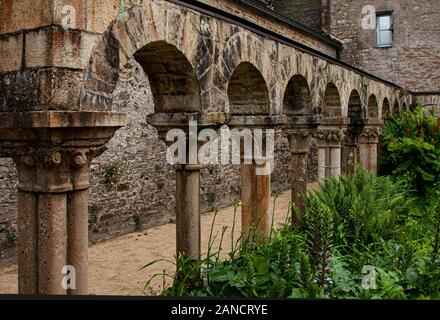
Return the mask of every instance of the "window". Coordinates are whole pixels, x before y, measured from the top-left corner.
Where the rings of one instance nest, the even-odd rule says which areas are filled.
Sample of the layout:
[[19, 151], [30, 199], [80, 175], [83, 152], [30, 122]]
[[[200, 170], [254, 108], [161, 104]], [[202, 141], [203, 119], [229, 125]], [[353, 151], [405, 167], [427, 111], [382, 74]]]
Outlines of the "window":
[[393, 28], [392, 13], [385, 13], [383, 14], [378, 14], [377, 17], [377, 39], [378, 47], [384, 48], [387, 47], [392, 47], [393, 37]]

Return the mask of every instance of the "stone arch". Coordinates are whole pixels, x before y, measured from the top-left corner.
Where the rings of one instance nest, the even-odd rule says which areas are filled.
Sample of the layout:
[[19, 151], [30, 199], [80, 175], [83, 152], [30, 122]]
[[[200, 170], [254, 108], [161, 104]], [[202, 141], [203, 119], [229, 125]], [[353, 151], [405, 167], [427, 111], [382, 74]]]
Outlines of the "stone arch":
[[305, 77], [297, 74], [292, 77], [289, 81], [284, 92], [283, 103], [283, 113], [286, 114], [302, 116], [307, 115], [312, 115], [314, 112], [312, 104], [312, 100], [311, 91], [307, 81]]
[[[363, 123], [363, 111], [361, 99], [358, 90], [354, 89], [350, 94], [350, 96], [348, 102], [348, 116], [350, 119], [350, 127], [354, 130], [360, 127]], [[362, 128], [359, 129], [362, 130]]]
[[[279, 64], [277, 82], [280, 89], [281, 104], [282, 110], [284, 101], [286, 98], [286, 91], [292, 83], [290, 82], [293, 80], [299, 80], [299, 77], [303, 78], [308, 87], [311, 98], [310, 104], [312, 109], [310, 113], [317, 113], [316, 106], [317, 104], [313, 102], [314, 92], [316, 89], [314, 82], [314, 62], [313, 57], [303, 53], [295, 51], [291, 53], [292, 48], [288, 48], [289, 54], [281, 60]], [[285, 112], [284, 108], [283, 112]]]
[[392, 114], [389, 101], [387, 97], [385, 97], [382, 104], [382, 118], [385, 119], [386, 119]]
[[368, 100], [367, 113], [368, 111], [368, 118], [373, 119], [379, 118], [379, 113], [378, 100], [375, 94], [371, 94]]
[[[102, 37], [91, 54], [90, 65], [85, 81], [84, 90], [82, 94], [83, 100], [93, 101], [97, 108], [102, 109], [101, 105], [105, 104], [107, 108], [111, 107], [112, 94], [118, 80], [119, 72], [138, 58], [135, 54], [140, 55], [150, 44], [165, 47], [164, 43], [174, 47], [185, 59], [184, 68], [188, 69], [191, 65], [200, 88], [200, 110], [212, 105], [209, 100], [210, 94], [202, 94], [212, 87], [212, 77], [207, 76], [206, 69], [212, 65], [215, 41], [204, 41], [215, 37], [210, 30], [217, 30], [213, 25], [201, 30], [198, 26], [207, 24], [207, 17], [168, 2], [147, 2], [143, 4], [134, 6], [127, 11], [127, 19], [116, 19]], [[223, 106], [219, 104], [218, 111], [222, 111]], [[151, 75], [152, 65], [149, 69]], [[194, 35], [188, 38], [188, 34]]]
[[248, 62], [242, 62], [237, 67], [232, 74], [228, 85], [227, 92], [229, 101], [230, 111], [231, 114], [238, 114], [242, 115], [249, 114], [265, 114], [265, 115], [270, 113], [270, 101], [268, 89], [265, 80], [259, 70], [255, 66]]
[[174, 46], [164, 41], [157, 41], [149, 44], [137, 51], [134, 55], [137, 62], [141, 65], [149, 80], [155, 104], [155, 112], [195, 112], [200, 111], [201, 106], [200, 89], [197, 77], [195, 71], [185, 55]]
[[402, 110], [405, 111], [409, 110], [408, 109], [408, 105], [406, 101], [404, 101], [402, 106]]
[[[273, 101], [270, 96], [273, 71], [270, 56], [267, 52], [263, 42], [255, 36], [247, 32], [242, 31], [235, 34], [228, 39], [221, 54], [218, 68], [215, 68], [214, 83], [220, 94], [225, 94], [223, 99], [230, 102], [229, 91], [232, 77], [239, 75], [243, 79], [244, 74], [234, 74], [237, 72], [241, 72], [246, 69], [254, 75], [258, 74], [258, 78], [264, 82], [265, 86], [265, 93], [268, 92], [269, 104], [268, 109], [263, 112], [271, 113]], [[232, 106], [228, 105], [231, 112], [237, 112], [231, 110]], [[226, 105], [226, 110], [229, 108]]]
[[395, 115], [399, 115], [400, 113], [400, 108], [399, 101], [396, 99], [394, 103], [393, 110], [393, 114]]
[[340, 117], [342, 116], [341, 107], [341, 97], [338, 89], [336, 85], [331, 82], [327, 85], [325, 92], [323, 101], [322, 114], [325, 117]]

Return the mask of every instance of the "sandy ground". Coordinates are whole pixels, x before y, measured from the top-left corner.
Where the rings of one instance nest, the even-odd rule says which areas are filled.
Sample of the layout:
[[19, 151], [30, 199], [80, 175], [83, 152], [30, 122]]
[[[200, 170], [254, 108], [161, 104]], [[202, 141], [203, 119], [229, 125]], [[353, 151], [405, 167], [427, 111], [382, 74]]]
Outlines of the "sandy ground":
[[[145, 265], [157, 259], [174, 260], [175, 250], [175, 224], [168, 224], [137, 233], [133, 233], [104, 242], [91, 245], [89, 249], [89, 290], [92, 295], [154, 295], [160, 293], [163, 281], [161, 276], [152, 281], [152, 288], [143, 293], [144, 284], [152, 275], [163, 272], [172, 273], [174, 269], [172, 263], [164, 262], [157, 263], [145, 269], [140, 269]], [[217, 235], [213, 246], [214, 250], [218, 249], [223, 226], [228, 226], [222, 245], [224, 255], [231, 251], [231, 232], [234, 213], [234, 207], [219, 210], [216, 219], [213, 235]], [[17, 266], [0, 268], [0, 294], [17, 294]], [[286, 191], [277, 199], [275, 209], [275, 228], [279, 227], [286, 219], [290, 197], [290, 191]], [[206, 254], [214, 213], [202, 214], [202, 252]], [[236, 215], [235, 240], [239, 238], [241, 229], [240, 208]]]

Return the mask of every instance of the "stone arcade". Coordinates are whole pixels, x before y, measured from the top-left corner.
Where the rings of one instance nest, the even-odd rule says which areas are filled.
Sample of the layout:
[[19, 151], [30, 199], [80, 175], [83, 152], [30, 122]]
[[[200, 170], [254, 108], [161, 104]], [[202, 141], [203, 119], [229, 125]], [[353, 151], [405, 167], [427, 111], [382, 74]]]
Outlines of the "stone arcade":
[[[398, 86], [357, 69], [336, 59], [338, 46], [334, 40], [267, 17], [267, 13], [247, 11], [247, 22], [231, 17], [224, 7], [246, 6], [235, 1], [224, 1], [220, 8], [209, 7], [217, 1], [203, 1], [197, 6], [189, 6], [180, 1], [146, 0], [126, 1], [125, 14], [117, 18], [115, 12], [121, 10], [118, 0], [89, 0], [87, 7], [77, 4], [77, 29], [63, 29], [57, 1], [7, 0], [0, 3], [0, 15], [9, 17], [0, 21], [0, 156], [13, 158], [18, 174], [18, 244], [19, 292], [23, 294], [87, 294], [88, 196], [90, 168], [92, 160], [101, 154], [116, 131], [127, 124], [126, 115], [112, 111], [113, 95], [119, 76], [131, 61], [139, 64], [148, 78], [154, 102], [154, 113], [148, 116], [148, 123], [157, 129], [159, 139], [166, 142], [165, 135], [168, 130], [178, 128], [186, 131], [190, 120], [197, 121], [198, 130], [206, 128], [217, 130], [226, 125], [230, 128], [277, 129], [288, 137], [291, 160], [292, 199], [298, 206], [303, 207], [301, 196], [307, 185], [307, 165], [312, 139], [316, 139], [318, 151], [318, 168], [316, 174], [321, 178], [340, 175], [342, 170], [353, 173], [359, 151], [360, 163], [371, 172], [377, 172], [377, 147], [385, 106], [388, 113], [397, 113], [412, 102], [413, 96]], [[200, 196], [201, 164], [175, 165], [176, 183], [177, 252], [197, 258], [200, 254]], [[254, 225], [258, 235], [267, 236], [270, 228], [269, 206], [271, 191], [271, 177], [256, 175], [259, 163], [241, 163], [241, 192], [243, 231], [247, 234]], [[77, 289], [65, 291], [61, 286], [62, 269], [66, 264], [76, 267]], [[26, 9], [32, 2], [35, 12], [27, 13]]]

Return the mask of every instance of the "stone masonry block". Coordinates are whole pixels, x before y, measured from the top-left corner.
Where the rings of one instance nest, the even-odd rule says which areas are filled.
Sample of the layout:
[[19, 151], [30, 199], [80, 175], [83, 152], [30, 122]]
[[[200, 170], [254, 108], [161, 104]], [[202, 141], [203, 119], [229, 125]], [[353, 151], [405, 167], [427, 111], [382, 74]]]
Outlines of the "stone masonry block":
[[15, 71], [20, 69], [22, 64], [23, 40], [23, 34], [16, 34], [0, 37], [0, 51], [1, 55], [0, 62], [0, 72], [6, 72]]

